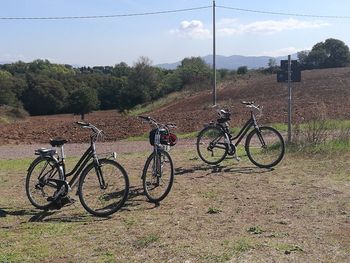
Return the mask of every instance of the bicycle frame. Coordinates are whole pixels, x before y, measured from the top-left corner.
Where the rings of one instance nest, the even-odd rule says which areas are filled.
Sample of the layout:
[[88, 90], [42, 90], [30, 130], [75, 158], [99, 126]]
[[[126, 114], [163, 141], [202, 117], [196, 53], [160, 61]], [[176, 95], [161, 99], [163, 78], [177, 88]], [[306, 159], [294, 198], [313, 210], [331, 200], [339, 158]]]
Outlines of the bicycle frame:
[[92, 136], [90, 138], [90, 145], [88, 149], [87, 149], [79, 160], [74, 167], [69, 173], [66, 173], [66, 168], [63, 155], [60, 159], [58, 163], [62, 170], [65, 179], [68, 177], [73, 176], [71, 180], [68, 183], [69, 187], [73, 188], [75, 184], [77, 179], [80, 175], [83, 170], [87, 165], [90, 161], [92, 158], [97, 165], [96, 166], [99, 181], [101, 186], [104, 185], [104, 181], [101, 175], [101, 171], [99, 165], [98, 159], [96, 154], [95, 143]]
[[249, 131], [251, 127], [254, 127], [255, 129], [259, 129], [256, 118], [253, 112], [253, 110], [250, 111], [251, 115], [250, 119], [246, 122], [237, 135], [233, 137], [230, 132], [228, 126], [229, 125], [224, 125], [219, 123], [215, 124], [218, 126], [224, 131], [225, 135], [225, 141], [231, 145], [233, 140], [234, 141], [237, 140], [234, 145], [236, 147], [238, 146], [241, 141]]

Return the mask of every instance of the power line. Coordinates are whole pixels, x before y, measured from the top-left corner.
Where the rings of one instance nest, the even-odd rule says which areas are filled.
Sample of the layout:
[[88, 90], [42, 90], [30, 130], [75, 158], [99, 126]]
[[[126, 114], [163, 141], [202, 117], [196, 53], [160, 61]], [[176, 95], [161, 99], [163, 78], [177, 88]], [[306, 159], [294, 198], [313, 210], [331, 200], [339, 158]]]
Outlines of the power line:
[[54, 20], [85, 19], [92, 19], [111, 18], [124, 17], [141, 16], [154, 15], [171, 13], [184, 12], [196, 10], [212, 8], [212, 6], [200, 6], [202, 7], [197, 7], [182, 9], [171, 10], [167, 10], [152, 12], [138, 13], [122, 14], [102, 15], [80, 16], [67, 16], [45, 17], [0, 17], [0, 20]]
[[278, 12], [266, 11], [258, 10], [246, 9], [234, 7], [230, 7], [217, 5], [216, 7], [225, 9], [229, 9], [239, 11], [256, 13], [267, 14], [277, 15], [288, 16], [310, 17], [315, 18], [320, 18], [339, 19], [350, 19], [350, 16], [342, 16], [324, 15], [317, 15], [309, 14], [291, 13]]

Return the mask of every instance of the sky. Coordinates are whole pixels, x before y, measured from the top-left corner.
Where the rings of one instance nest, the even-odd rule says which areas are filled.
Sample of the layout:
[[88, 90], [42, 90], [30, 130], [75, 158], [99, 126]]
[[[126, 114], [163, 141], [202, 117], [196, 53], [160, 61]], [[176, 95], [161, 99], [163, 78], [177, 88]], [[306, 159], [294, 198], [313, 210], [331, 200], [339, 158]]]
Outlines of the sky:
[[[114, 65], [123, 61], [132, 66], [142, 56], [148, 57], [154, 64], [177, 62], [186, 57], [207, 55], [213, 53], [213, 36], [212, 7], [190, 11], [141, 16], [120, 17], [93, 19], [55, 20], [14, 20], [0, 19], [0, 62], [13, 62], [19, 60], [29, 62], [38, 59], [48, 59], [50, 62], [83, 66]], [[274, 12], [305, 14], [324, 16], [345, 16], [349, 18], [336, 19], [285, 15], [278, 15], [239, 11], [220, 7], [216, 7], [216, 54], [228, 56], [234, 55], [257, 56], [279, 56], [291, 54], [303, 50], [310, 50], [314, 44], [330, 38], [340, 39], [350, 46], [350, 1], [346, 0], [264, 0], [216, 0], [216, 5], [220, 6]], [[48, 0], [0, 0], [0, 18], [27, 17], [97, 16], [165, 11], [199, 7], [212, 6], [213, 0]]]

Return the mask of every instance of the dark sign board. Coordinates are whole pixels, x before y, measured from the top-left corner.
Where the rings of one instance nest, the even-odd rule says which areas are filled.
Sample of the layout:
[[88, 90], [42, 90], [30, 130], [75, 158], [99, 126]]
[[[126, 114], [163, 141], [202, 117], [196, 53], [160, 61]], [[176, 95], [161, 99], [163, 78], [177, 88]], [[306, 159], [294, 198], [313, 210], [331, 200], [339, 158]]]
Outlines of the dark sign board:
[[[281, 70], [277, 72], [277, 82], [287, 82], [288, 80], [288, 60], [281, 60], [281, 67], [280, 65]], [[300, 82], [301, 80], [301, 72], [299, 64], [297, 61], [298, 60], [292, 60], [291, 63], [291, 81], [294, 82]]]

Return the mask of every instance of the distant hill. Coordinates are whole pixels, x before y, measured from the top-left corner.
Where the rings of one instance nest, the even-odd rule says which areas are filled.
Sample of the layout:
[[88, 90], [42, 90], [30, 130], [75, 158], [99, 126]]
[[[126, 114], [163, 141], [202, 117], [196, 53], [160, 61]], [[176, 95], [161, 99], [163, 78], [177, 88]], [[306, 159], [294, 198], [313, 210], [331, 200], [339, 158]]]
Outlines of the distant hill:
[[0, 61], [0, 65], [7, 64], [13, 63], [9, 61]]
[[[236, 69], [241, 66], [246, 66], [250, 69], [255, 69], [263, 67], [267, 67], [268, 62], [270, 58], [276, 59], [277, 63], [281, 60], [287, 59], [287, 56], [274, 57], [266, 56], [246, 56], [236, 55], [228, 56], [216, 55], [216, 67], [219, 69], [228, 69], [232, 70]], [[158, 67], [166, 69], [176, 69], [181, 63], [180, 61], [173, 63], [167, 63], [155, 65]], [[208, 64], [212, 66], [213, 57], [212, 55], [208, 55], [201, 58]], [[297, 53], [291, 55], [293, 59], [297, 59]]]

